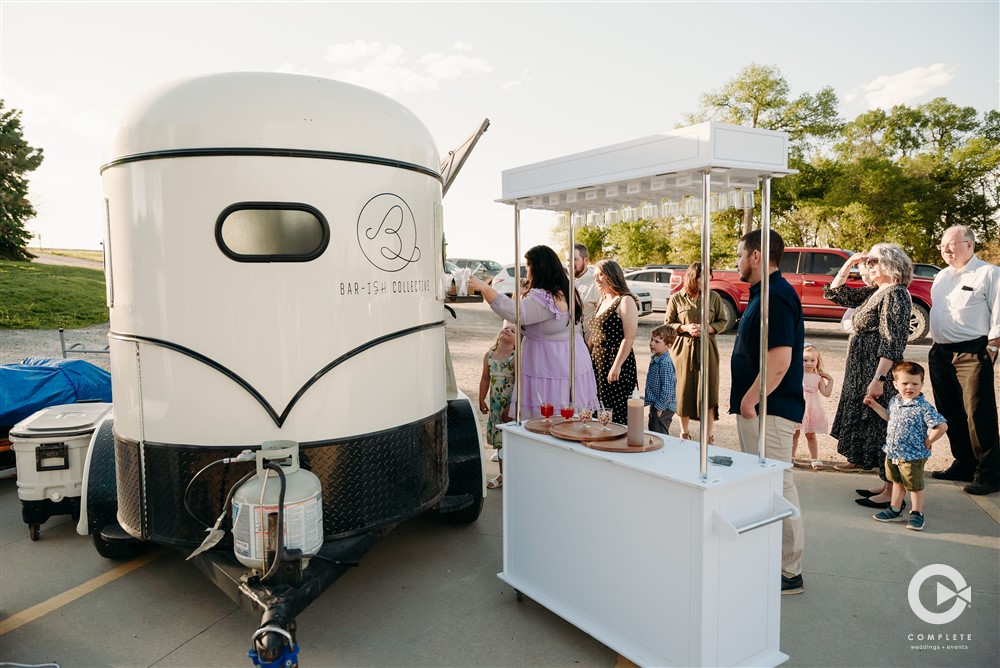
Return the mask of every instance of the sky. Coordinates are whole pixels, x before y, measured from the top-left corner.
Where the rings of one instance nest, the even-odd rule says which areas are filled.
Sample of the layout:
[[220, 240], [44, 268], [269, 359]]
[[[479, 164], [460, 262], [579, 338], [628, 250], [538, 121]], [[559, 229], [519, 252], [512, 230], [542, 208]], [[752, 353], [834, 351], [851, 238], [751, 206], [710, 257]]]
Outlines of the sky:
[[[484, 258], [513, 262], [513, 208], [500, 203], [502, 170], [663, 132], [681, 124], [685, 113], [697, 111], [701, 94], [719, 88], [751, 62], [778, 67], [794, 97], [832, 86], [838, 96], [840, 115], [849, 121], [870, 108], [920, 104], [939, 96], [983, 112], [1000, 106], [1000, 2], [579, 2], [22, 2], [0, 0], [0, 94], [7, 108], [21, 109], [24, 138], [46, 153], [42, 166], [30, 175], [30, 197], [39, 214], [27, 224], [34, 248], [100, 248], [103, 232], [102, 187], [99, 170], [117, 115], [146, 90], [168, 80], [225, 71], [279, 71], [343, 80], [387, 94], [414, 112], [428, 128], [442, 156], [459, 144], [487, 117], [492, 123], [443, 201], [448, 256]], [[521, 248], [548, 241], [555, 218], [549, 212], [523, 212]]]

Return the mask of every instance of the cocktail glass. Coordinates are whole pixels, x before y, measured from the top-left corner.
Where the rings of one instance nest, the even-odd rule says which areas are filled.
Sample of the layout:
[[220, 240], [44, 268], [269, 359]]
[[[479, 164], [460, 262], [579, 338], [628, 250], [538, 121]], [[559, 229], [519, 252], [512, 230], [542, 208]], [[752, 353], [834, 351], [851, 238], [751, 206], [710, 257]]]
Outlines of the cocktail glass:
[[578, 415], [579, 419], [582, 424], [584, 429], [590, 429], [590, 424], [592, 417], [593, 413], [593, 409], [588, 406], [582, 406], [579, 408]]
[[598, 411], [597, 416], [598, 421], [601, 425], [600, 431], [608, 431], [610, 430], [608, 426], [611, 423], [613, 415], [613, 409], [601, 407]]
[[551, 422], [550, 418], [554, 415], [555, 409], [554, 404], [547, 402], [542, 402], [540, 406], [540, 412], [546, 423]]
[[566, 420], [570, 420], [574, 416], [575, 412], [574, 404], [570, 402], [565, 402], [560, 405], [560, 416]]

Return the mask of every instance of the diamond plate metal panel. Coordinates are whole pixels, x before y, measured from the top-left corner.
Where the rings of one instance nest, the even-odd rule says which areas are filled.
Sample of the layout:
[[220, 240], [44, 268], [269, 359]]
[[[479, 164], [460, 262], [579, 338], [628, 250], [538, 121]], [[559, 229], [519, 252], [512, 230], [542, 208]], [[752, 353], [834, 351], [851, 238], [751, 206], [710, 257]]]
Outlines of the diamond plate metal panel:
[[142, 521], [143, 509], [142, 487], [139, 445], [137, 442], [122, 438], [115, 434], [115, 460], [118, 512], [118, 521], [122, 528], [134, 537], [145, 538]]
[[[319, 477], [323, 491], [324, 529], [327, 539], [349, 536], [399, 522], [435, 504], [446, 491], [448, 476], [446, 432], [448, 413], [444, 410], [424, 420], [353, 439], [301, 444], [301, 464]], [[220, 514], [228, 491], [243, 475], [254, 468], [253, 462], [211, 466], [197, 477], [188, 494], [187, 506], [202, 522], [193, 519], [184, 505], [184, 490], [199, 471], [222, 458], [235, 456], [246, 447], [220, 448], [178, 444], [146, 443], [143, 451], [145, 476], [140, 476], [138, 444], [116, 438], [118, 468], [119, 520], [129, 533], [157, 542], [192, 547], [199, 545], [205, 536], [203, 523], [212, 524]]]

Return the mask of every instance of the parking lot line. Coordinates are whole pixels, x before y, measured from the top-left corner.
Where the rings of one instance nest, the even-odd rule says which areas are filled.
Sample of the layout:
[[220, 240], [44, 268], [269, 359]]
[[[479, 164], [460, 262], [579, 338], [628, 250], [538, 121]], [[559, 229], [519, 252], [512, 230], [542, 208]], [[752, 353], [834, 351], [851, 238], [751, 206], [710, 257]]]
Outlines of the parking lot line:
[[0, 636], [5, 634], [48, 614], [76, 600], [125, 575], [146, 565], [168, 553], [170, 548], [161, 547], [119, 566], [71, 589], [46, 600], [0, 621]]

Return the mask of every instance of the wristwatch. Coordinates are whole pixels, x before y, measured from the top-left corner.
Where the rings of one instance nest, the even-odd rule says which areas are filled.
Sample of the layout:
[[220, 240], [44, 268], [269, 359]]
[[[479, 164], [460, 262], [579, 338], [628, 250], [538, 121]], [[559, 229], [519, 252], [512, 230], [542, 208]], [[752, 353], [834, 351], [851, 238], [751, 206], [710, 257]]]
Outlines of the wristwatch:
[[996, 354], [1000, 349], [998, 346], [988, 345], [986, 348], [987, 351], [991, 353]]

